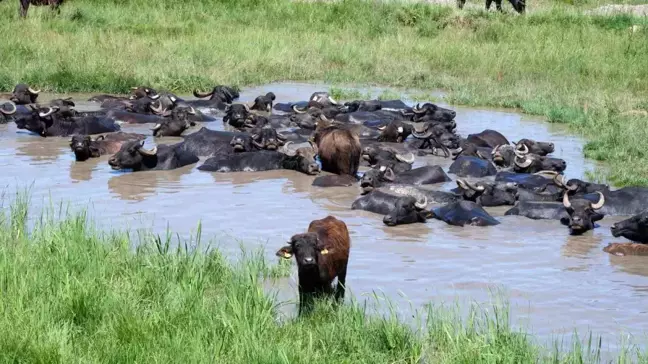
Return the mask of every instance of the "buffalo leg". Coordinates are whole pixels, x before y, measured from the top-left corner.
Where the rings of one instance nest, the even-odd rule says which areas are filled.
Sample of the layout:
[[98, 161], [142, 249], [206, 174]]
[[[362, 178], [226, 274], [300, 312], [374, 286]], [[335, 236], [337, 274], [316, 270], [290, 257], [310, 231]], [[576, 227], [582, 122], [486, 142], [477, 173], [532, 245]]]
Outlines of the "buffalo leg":
[[347, 266], [345, 265], [338, 275], [338, 281], [336, 287], [335, 297], [338, 302], [339, 302], [343, 301], [345, 293], [346, 286], [346, 282]]
[[28, 9], [30, 5], [29, 0], [20, 0], [20, 16], [23, 18], [25, 18], [27, 14]]
[[465, 4], [465, 0], [457, 0], [457, 5], [459, 9], [463, 9], [463, 8]]

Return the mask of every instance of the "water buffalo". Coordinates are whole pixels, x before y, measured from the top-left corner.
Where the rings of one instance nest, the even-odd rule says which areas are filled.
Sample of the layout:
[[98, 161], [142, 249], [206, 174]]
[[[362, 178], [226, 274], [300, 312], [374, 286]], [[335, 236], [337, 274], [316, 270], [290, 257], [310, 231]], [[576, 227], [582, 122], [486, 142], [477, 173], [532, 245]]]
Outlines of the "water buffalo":
[[20, 16], [25, 19], [30, 5], [39, 6], [49, 5], [52, 10], [59, 11], [59, 7], [63, 2], [63, 0], [20, 0]]
[[563, 204], [559, 202], [528, 201], [527, 201], [518, 201], [518, 203], [512, 208], [505, 212], [505, 216], [522, 216], [536, 220], [540, 219], [559, 220], [569, 219], [569, 215], [566, 210]]
[[432, 184], [446, 182], [451, 180], [440, 166], [428, 166], [421, 167], [399, 174], [395, 174], [391, 168], [385, 167], [375, 168], [365, 172], [360, 181], [360, 185], [364, 194], [368, 193], [381, 186], [387, 183], [391, 183], [417, 185]]
[[355, 101], [346, 102], [344, 105], [349, 113], [354, 112], [360, 111], [364, 111], [371, 112], [381, 110], [390, 110], [394, 111], [399, 110], [406, 110], [410, 109], [403, 101], [399, 100], [353, 100]]
[[610, 228], [611, 232], [614, 237], [624, 237], [629, 240], [644, 244], [648, 244], [648, 211], [644, 211], [629, 218], [616, 223]]
[[313, 138], [318, 151], [322, 166], [322, 170], [336, 174], [356, 176], [359, 167], [361, 154], [361, 145], [358, 136], [352, 132], [348, 130], [341, 129], [335, 126], [332, 126], [322, 129], [316, 132]]
[[273, 105], [274, 100], [275, 101], [276, 97], [274, 93], [269, 92], [265, 95], [256, 97], [252, 106], [250, 109], [258, 111], [271, 112]]
[[410, 124], [395, 120], [391, 122], [386, 125], [378, 127], [380, 134], [377, 139], [382, 142], [392, 142], [401, 143], [411, 135], [413, 131], [413, 128]]
[[112, 169], [117, 170], [121, 170], [130, 169], [135, 172], [139, 171], [162, 170], [170, 170], [196, 163], [200, 160], [196, 155], [188, 152], [181, 148], [177, 148], [179, 144], [169, 145], [161, 145], [149, 150], [144, 148], [145, 140], [134, 140], [123, 143], [119, 151], [110, 158], [108, 162]]
[[17, 110], [17, 106], [13, 103], [9, 102], [2, 105], [0, 105], [0, 124], [4, 124], [10, 121], [11, 116], [15, 114]]
[[249, 106], [246, 104], [233, 104], [228, 106], [225, 110], [226, 114], [223, 118], [223, 122], [228, 124], [238, 129], [242, 129], [245, 127], [254, 127], [256, 126], [253, 121], [251, 112]]
[[428, 206], [426, 197], [418, 201], [415, 197], [409, 196], [400, 196], [376, 190], [355, 200], [351, 208], [355, 210], [363, 210], [379, 214], [384, 215], [383, 221], [386, 225], [391, 226], [421, 222], [425, 222], [430, 213], [424, 209]]
[[506, 145], [510, 144], [508, 140], [500, 133], [494, 130], [488, 129], [476, 134], [469, 134], [465, 140], [479, 147], [485, 147], [494, 148], [500, 145]]
[[[351, 246], [350, 237], [346, 224], [332, 216], [327, 216], [326, 218], [312, 221], [309, 225], [308, 233], [293, 235], [288, 245], [280, 248], [275, 255], [289, 260], [293, 255], [298, 265], [299, 291], [300, 302], [299, 309], [300, 315], [312, 308], [313, 299], [319, 296], [335, 294], [335, 298], [339, 302], [344, 299], [348, 260]], [[332, 286], [332, 282], [337, 276], [337, 283], [334, 290]]]
[[516, 194], [518, 190], [516, 182], [488, 182], [482, 181], [474, 183], [474, 184], [467, 180], [457, 179], [456, 182], [458, 186], [457, 191], [463, 195], [465, 200], [472, 201], [477, 203], [482, 206], [490, 207], [508, 205], [514, 205], [516, 201]]
[[341, 123], [356, 124], [362, 124], [366, 126], [373, 127], [386, 124], [398, 120], [403, 120], [403, 116], [399, 112], [384, 110], [380, 110], [372, 112], [366, 112], [362, 111], [347, 113], [337, 113], [333, 119]]
[[188, 109], [184, 108], [176, 108], [170, 111], [166, 111], [165, 115], [170, 113], [170, 117], [166, 118], [161, 122], [155, 125], [156, 126], [152, 129], [154, 137], [173, 136], [180, 136], [183, 132], [196, 124], [195, 122], [189, 120], [190, 115], [195, 115], [195, 111], [192, 106]]
[[393, 193], [400, 195], [412, 196], [418, 200], [426, 200], [428, 205], [444, 205], [462, 200], [462, 196], [453, 192], [440, 191], [428, 188], [425, 186], [421, 186], [397, 184], [391, 184], [384, 189], [387, 193]]
[[256, 152], [245, 152], [228, 155], [221, 155], [209, 158], [204, 164], [197, 168], [202, 171], [221, 172], [227, 173], [230, 172], [249, 172], [264, 171], [282, 169], [293, 170], [310, 175], [318, 174], [320, 169], [319, 166], [311, 155], [305, 155], [298, 151], [293, 155], [276, 151], [260, 151]]
[[487, 147], [479, 147], [472, 143], [468, 142], [464, 142], [458, 150], [452, 152], [453, 158], [451, 159], [455, 160], [461, 156], [473, 157], [482, 159], [487, 160], [492, 160], [491, 153], [491, 149]]
[[463, 226], [467, 225], [476, 226], [491, 226], [500, 224], [500, 222], [487, 213], [483, 208], [474, 202], [470, 201], [458, 201], [438, 208], [432, 209], [431, 213], [433, 218], [443, 221], [450, 225], [457, 226]]
[[459, 156], [452, 164], [449, 168], [449, 173], [453, 173], [460, 177], [483, 177], [495, 175], [497, 171], [494, 165], [490, 161], [479, 158], [466, 156]]
[[24, 105], [36, 103], [38, 97], [41, 90], [37, 90], [32, 88], [26, 84], [17, 84], [12, 91], [12, 95], [9, 100], [18, 105]]
[[528, 152], [542, 156], [545, 156], [549, 154], [554, 152], [555, 148], [554, 143], [544, 142], [538, 142], [534, 140], [524, 138], [526, 139], [520, 139], [517, 143], [513, 143], [517, 146], [523, 145], [527, 147]]
[[389, 168], [397, 174], [403, 173], [412, 169], [412, 165], [415, 161], [415, 157], [411, 152], [407, 155], [403, 155], [392, 150], [386, 149], [376, 145], [377, 146], [368, 146], [362, 149], [362, 158], [368, 162], [372, 166], [384, 166]]
[[571, 179], [565, 183], [563, 178], [557, 178], [555, 183], [561, 186], [570, 197], [574, 196], [584, 198], [596, 202], [598, 199], [598, 192], [602, 193], [605, 197], [605, 204], [600, 211], [603, 214], [613, 216], [631, 216], [643, 212], [648, 204], [648, 189], [643, 187], [633, 186], [624, 187], [617, 190], [611, 190], [609, 186], [605, 184], [598, 184], [586, 182], [576, 179]]
[[586, 194], [598, 192], [609, 192], [610, 190], [609, 185], [603, 184], [599, 184], [583, 181], [579, 179], [570, 179], [565, 182], [565, 177], [561, 175], [557, 175], [554, 179], [555, 184], [564, 189], [569, 195], [573, 195]]
[[434, 148], [445, 148], [446, 157], [450, 155], [447, 151], [447, 149], [456, 149], [460, 147], [460, 138], [454, 133], [449, 131], [444, 127], [440, 125], [435, 125], [431, 123], [420, 123], [414, 125], [412, 135], [417, 139], [424, 140], [417, 148], [419, 149]]
[[540, 156], [536, 154], [530, 153], [526, 145], [523, 144], [518, 146], [515, 151], [514, 166], [514, 171], [520, 173], [533, 173], [545, 170], [554, 171], [559, 173], [565, 170], [567, 166], [566, 162], [563, 159]]
[[230, 104], [240, 96], [239, 92], [233, 87], [218, 85], [213, 88], [211, 92], [202, 92], [194, 89], [193, 95], [198, 98], [210, 98], [207, 100], [190, 100], [186, 102], [195, 108], [215, 108], [219, 110], [225, 110], [229, 104]]
[[508, 145], [499, 145], [492, 149], [491, 154], [491, 158], [494, 164], [499, 167], [512, 167], [514, 163], [514, 159], [516, 155], [515, 152], [515, 147]]
[[91, 158], [97, 158], [103, 155], [117, 153], [124, 142], [135, 140], [142, 141], [147, 137], [141, 134], [118, 132], [99, 136], [94, 139], [87, 135], [73, 135], [69, 145], [75, 156], [77, 162], [85, 161]]
[[131, 87], [131, 95], [128, 97], [117, 96], [104, 94], [100, 95], [96, 95], [89, 98], [88, 101], [93, 102], [98, 102], [123, 101], [134, 100], [146, 97], [150, 98], [152, 100], [157, 100], [160, 96], [158, 92], [154, 89], [150, 87], [144, 86], [139, 86], [137, 87]]
[[18, 129], [24, 129], [40, 135], [44, 137], [51, 136], [69, 136], [73, 134], [79, 134], [88, 135], [105, 133], [119, 131], [121, 127], [111, 119], [104, 117], [99, 117], [91, 116], [80, 118], [59, 118], [56, 114], [59, 107], [49, 107], [46, 109], [40, 109], [30, 104], [32, 110], [30, 114], [16, 119], [15, 121]]
[[381, 134], [381, 132], [375, 129], [370, 128], [361, 124], [352, 124], [340, 123], [333, 120], [328, 119], [322, 114], [320, 120], [316, 124], [315, 133], [319, 134], [321, 131], [330, 127], [334, 127], [341, 130], [348, 130], [359, 138], [362, 139], [366, 139], [375, 140], [379, 138]]
[[253, 134], [242, 132], [215, 131], [203, 127], [198, 131], [184, 136], [184, 141], [177, 147], [200, 157], [211, 157], [219, 155], [225, 155], [243, 152], [251, 152], [264, 149], [269, 150], [276, 150], [278, 146], [283, 145], [283, 136], [277, 133], [274, 129], [264, 128], [261, 132], [253, 130]]
[[456, 112], [452, 110], [441, 107], [431, 103], [426, 103], [422, 106], [419, 104], [412, 108], [412, 111], [414, 115], [413, 120], [414, 122], [429, 121], [451, 122], [456, 116]]
[[561, 223], [569, 227], [570, 234], [575, 235], [579, 235], [594, 228], [594, 223], [602, 219], [605, 215], [595, 210], [600, 210], [605, 203], [605, 196], [600, 192], [596, 192], [599, 194], [600, 198], [597, 203], [593, 203], [589, 200], [582, 198], [569, 198], [568, 194], [564, 194], [563, 204], [570, 218], [561, 218]]
[[[525, 12], [525, 0], [509, 0], [514, 10], [520, 14]], [[501, 12], [503, 12], [502, 7], [502, 0], [490, 0], [486, 0], [485, 5], [485, 9], [488, 11], [494, 1], [496, 5], [496, 9]], [[465, 4], [466, 0], [457, 0], [457, 7], [462, 10]]]
[[523, 173], [518, 173], [502, 171], [497, 173], [495, 177], [495, 182], [512, 182], [516, 183], [517, 187], [535, 192], [557, 193], [561, 192], [561, 187], [553, 182], [558, 174], [556, 171], [540, 171], [533, 174]]

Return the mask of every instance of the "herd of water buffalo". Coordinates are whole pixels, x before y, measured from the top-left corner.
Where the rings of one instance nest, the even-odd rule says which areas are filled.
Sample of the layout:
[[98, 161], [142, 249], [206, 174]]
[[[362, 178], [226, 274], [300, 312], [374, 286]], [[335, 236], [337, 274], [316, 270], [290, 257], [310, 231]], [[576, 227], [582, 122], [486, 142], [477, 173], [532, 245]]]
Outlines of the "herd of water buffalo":
[[[570, 234], [582, 234], [592, 229], [605, 216], [633, 216], [612, 226], [611, 233], [616, 237], [623, 236], [635, 243], [612, 243], [603, 250], [613, 254], [648, 254], [648, 215], [645, 206], [648, 201], [648, 188], [629, 187], [613, 190], [607, 185], [565, 178], [563, 174], [567, 166], [565, 160], [549, 156], [555, 149], [552, 143], [523, 138], [513, 143], [497, 131], [489, 129], [463, 137], [456, 133], [455, 112], [431, 103], [409, 106], [400, 100], [359, 100], [340, 104], [325, 92], [316, 92], [306, 101], [279, 103], [272, 92], [259, 96], [251, 103], [237, 103], [238, 90], [227, 86], [217, 86], [208, 92], [194, 91], [195, 100], [185, 100], [169, 92], [159, 92], [149, 87], [133, 87], [130, 96], [97, 95], [89, 99], [102, 105], [98, 111], [78, 112], [72, 99], [55, 99], [43, 105], [37, 102], [40, 91], [20, 83], [0, 108], [0, 122], [14, 121], [17, 127], [45, 137], [71, 137], [70, 147], [78, 162], [110, 154], [108, 163], [115, 170], [147, 171], [173, 169], [197, 163], [205, 157], [198, 170], [216, 172], [237, 172], [288, 169], [316, 176], [312, 185], [322, 187], [359, 185], [362, 194], [352, 205], [352, 209], [360, 209], [383, 215], [387, 226], [424, 222], [432, 217], [457, 226], [471, 225], [484, 226], [500, 224], [483, 207], [512, 205], [505, 214], [522, 216], [533, 219], [554, 219], [567, 226]], [[120, 126], [124, 124], [152, 124], [152, 133], [154, 137], [179, 136], [184, 140], [176, 144], [145, 148], [145, 135], [122, 132]], [[447, 173], [455, 174], [457, 187], [449, 191], [435, 190], [434, 185], [452, 180], [440, 166], [430, 165], [413, 168], [416, 156], [432, 155], [454, 159]], [[183, 135], [192, 126], [221, 119], [230, 131], [217, 131], [202, 127], [196, 132]], [[358, 169], [364, 164], [372, 168], [361, 174]]]

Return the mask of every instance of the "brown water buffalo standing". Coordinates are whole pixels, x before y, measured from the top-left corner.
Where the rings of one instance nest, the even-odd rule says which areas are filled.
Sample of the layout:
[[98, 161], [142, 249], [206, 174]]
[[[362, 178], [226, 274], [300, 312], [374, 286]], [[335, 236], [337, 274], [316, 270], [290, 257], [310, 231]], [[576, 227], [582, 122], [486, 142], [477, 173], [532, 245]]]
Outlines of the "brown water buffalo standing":
[[341, 175], [350, 175], [355, 177], [358, 171], [362, 150], [359, 138], [354, 132], [340, 128], [336, 126], [329, 126], [316, 131], [313, 139], [317, 147], [319, 156], [322, 164], [322, 170]]
[[[300, 315], [312, 307], [313, 299], [317, 296], [331, 295], [335, 293], [336, 300], [340, 301], [344, 298], [347, 267], [350, 250], [350, 236], [346, 224], [332, 216], [327, 216], [326, 218], [312, 221], [309, 226], [307, 233], [293, 235], [288, 245], [278, 250], [276, 254], [282, 258], [289, 259], [294, 256], [298, 266], [299, 293], [300, 299], [299, 311]], [[331, 283], [337, 277], [338, 281], [334, 291]]]
[[26, 17], [28, 9], [30, 5], [39, 6], [49, 5], [54, 10], [59, 10], [59, 6], [63, 3], [63, 0], [20, 0], [20, 16], [24, 18]]

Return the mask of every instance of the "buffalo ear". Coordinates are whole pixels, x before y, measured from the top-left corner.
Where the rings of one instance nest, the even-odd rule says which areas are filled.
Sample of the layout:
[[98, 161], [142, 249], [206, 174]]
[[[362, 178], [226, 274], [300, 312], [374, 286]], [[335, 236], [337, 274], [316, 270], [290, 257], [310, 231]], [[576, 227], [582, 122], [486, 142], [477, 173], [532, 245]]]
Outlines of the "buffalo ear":
[[563, 225], [568, 226], [569, 224], [570, 219], [566, 217], [561, 217], [560, 222]]
[[276, 255], [282, 258], [286, 259], [290, 259], [293, 255], [293, 251], [291, 246], [289, 245], [288, 245], [279, 249], [276, 253]]
[[384, 178], [389, 181], [392, 182], [394, 181], [396, 176], [391, 168], [387, 167], [384, 173]]

